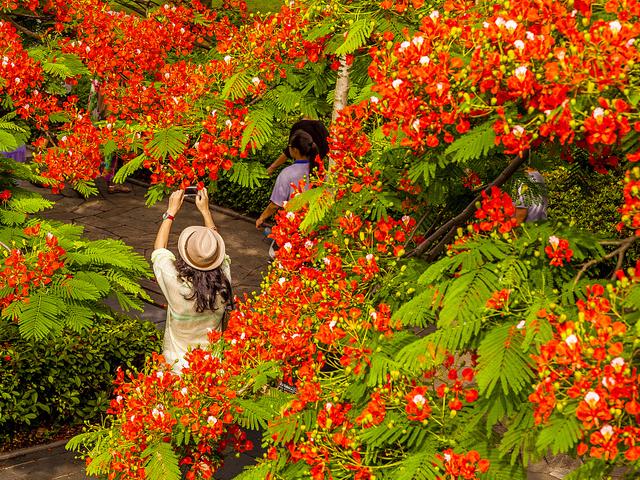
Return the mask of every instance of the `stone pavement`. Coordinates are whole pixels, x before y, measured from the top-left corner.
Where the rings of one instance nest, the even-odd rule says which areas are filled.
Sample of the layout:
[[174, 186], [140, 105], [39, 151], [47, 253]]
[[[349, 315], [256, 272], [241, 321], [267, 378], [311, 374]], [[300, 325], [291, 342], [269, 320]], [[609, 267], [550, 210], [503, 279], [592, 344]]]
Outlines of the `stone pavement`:
[[[47, 190], [27, 184], [26, 187], [56, 201], [55, 207], [42, 215], [47, 218], [85, 226], [85, 234], [89, 239], [119, 238], [149, 259], [162, 214], [166, 209], [166, 200], [152, 207], [146, 207], [144, 201], [145, 188], [135, 185], [131, 194], [106, 194], [104, 184], [100, 189], [100, 195], [85, 200], [74, 192], [65, 192], [61, 195], [53, 195]], [[239, 296], [259, 289], [261, 273], [267, 265], [268, 243], [252, 223], [230, 212], [216, 210], [212, 212], [216, 224], [225, 240], [227, 251], [232, 261], [231, 267], [234, 290]], [[38, 451], [7, 459], [0, 455], [0, 480], [81, 480], [88, 479], [84, 473], [84, 462], [75, 458], [73, 453], [65, 451], [63, 444], [52, 447], [45, 447]], [[231, 479], [261, 454], [259, 432], [249, 432], [249, 437], [256, 446], [255, 450], [227, 460], [224, 467], [214, 477], [219, 480]], [[566, 475], [575, 466], [562, 459], [556, 459], [548, 463], [544, 461], [530, 467], [527, 480], [557, 480]], [[154, 322], [161, 330], [165, 320], [165, 311], [159, 306], [166, 302], [154, 281], [143, 281], [143, 286], [149, 291], [156, 305], [147, 305], [144, 312], [133, 315]], [[201, 218], [193, 204], [185, 202], [174, 223], [169, 248], [175, 252], [177, 239], [180, 231], [187, 226], [201, 223]]]
[[[128, 184], [133, 190], [131, 194], [107, 194], [105, 183], [99, 182], [99, 196], [85, 199], [73, 191], [65, 191], [60, 195], [51, 194], [50, 190], [23, 183], [25, 188], [38, 192], [56, 203], [53, 209], [43, 212], [42, 216], [46, 218], [84, 226], [84, 233], [86, 237], [93, 240], [106, 238], [120, 239], [150, 260], [156, 234], [167, 206], [167, 199], [151, 207], [145, 206], [145, 187]], [[266, 268], [268, 255], [269, 242], [250, 220], [225, 209], [213, 208], [212, 213], [214, 221], [225, 241], [227, 253], [230, 257], [233, 288], [236, 295], [249, 294], [259, 288], [262, 271]], [[177, 253], [177, 240], [181, 230], [190, 225], [202, 224], [202, 219], [194, 204], [186, 201], [175, 220], [169, 241], [169, 249]], [[131, 314], [153, 322], [160, 328], [164, 327], [165, 312], [159, 308], [148, 305], [144, 312]], [[142, 284], [157, 304], [165, 305], [165, 301], [155, 280], [143, 280]]]

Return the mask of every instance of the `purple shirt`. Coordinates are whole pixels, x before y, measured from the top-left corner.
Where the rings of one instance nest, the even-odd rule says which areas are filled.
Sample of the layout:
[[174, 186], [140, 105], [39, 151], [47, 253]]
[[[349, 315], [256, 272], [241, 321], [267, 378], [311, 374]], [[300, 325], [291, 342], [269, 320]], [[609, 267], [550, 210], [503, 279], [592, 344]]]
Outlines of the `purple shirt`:
[[26, 145], [23, 145], [17, 148], [17, 149], [10, 152], [4, 152], [0, 151], [0, 155], [2, 155], [6, 157], [14, 160], [18, 162], [25, 162], [26, 160]]
[[[295, 187], [297, 187], [299, 181], [303, 178], [307, 177], [309, 170], [309, 164], [306, 160], [305, 162], [295, 163], [283, 169], [278, 176], [275, 183], [270, 199], [273, 203], [281, 207], [290, 199]], [[305, 189], [309, 188], [308, 182]]]

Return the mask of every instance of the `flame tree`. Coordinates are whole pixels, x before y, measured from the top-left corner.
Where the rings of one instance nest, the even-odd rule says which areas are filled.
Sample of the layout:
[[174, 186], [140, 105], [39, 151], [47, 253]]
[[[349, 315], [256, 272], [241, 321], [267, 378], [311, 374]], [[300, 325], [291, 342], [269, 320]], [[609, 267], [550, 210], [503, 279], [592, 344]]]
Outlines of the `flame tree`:
[[[240, 451], [250, 447], [241, 428], [262, 427], [268, 452], [243, 478], [524, 478], [524, 467], [548, 452], [569, 453], [585, 460], [575, 478], [597, 478], [621, 465], [629, 478], [637, 476], [639, 449], [637, 356], [638, 270], [626, 254], [637, 239], [640, 170], [631, 164], [640, 158], [637, 73], [638, 3], [631, 1], [415, 2], [315, 2], [287, 4], [276, 14], [247, 16], [240, 5], [216, 13], [200, 4], [111, 4], [91, 2], [6, 4], [3, 27], [14, 40], [2, 64], [2, 91], [21, 120], [43, 134], [35, 161], [55, 188], [67, 182], [89, 191], [103, 155], [116, 153], [128, 160], [118, 179], [143, 166], [153, 172], [152, 202], [173, 186], [215, 181], [222, 174], [250, 185], [265, 173], [250, 160], [251, 152], [269, 143], [276, 124], [292, 114], [328, 115], [339, 86], [349, 80], [347, 103], [331, 126], [331, 169], [280, 211], [274, 237], [282, 247], [259, 292], [241, 302], [224, 335], [212, 335], [213, 347], [191, 352], [185, 373], [177, 378], [158, 356], [144, 372], [119, 376], [107, 426], [76, 437], [69, 446], [88, 454], [88, 472], [130, 478], [211, 478], [229, 444]], [[625, 169], [618, 238], [605, 240], [556, 222], [516, 225], [510, 190], [527, 163], [547, 168], [566, 162], [606, 174]], [[53, 92], [56, 71], [59, 79], [89, 78], [105, 101], [105, 120], [91, 122], [89, 108]], [[46, 16], [51, 27], [26, 28], [30, 16]], [[294, 395], [272, 388], [280, 379], [297, 387]]]

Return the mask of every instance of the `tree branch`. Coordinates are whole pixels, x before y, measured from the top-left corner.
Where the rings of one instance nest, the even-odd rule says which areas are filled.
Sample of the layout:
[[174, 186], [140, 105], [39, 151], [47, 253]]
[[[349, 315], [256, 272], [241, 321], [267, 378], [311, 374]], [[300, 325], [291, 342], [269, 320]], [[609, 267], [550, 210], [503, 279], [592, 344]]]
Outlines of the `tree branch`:
[[[428, 253], [428, 258], [435, 258], [441, 251], [454, 234], [458, 227], [468, 220], [475, 210], [476, 203], [482, 199], [481, 194], [479, 194], [457, 215], [451, 219], [439, 228], [412, 251], [408, 256], [417, 256], [423, 254], [433, 243], [442, 238]], [[500, 187], [508, 180], [529, 157], [529, 150], [521, 156], [515, 157], [499, 175], [496, 179], [487, 185], [482, 191], [486, 191], [494, 187]]]
[[19, 31], [27, 36], [38, 40], [42, 40], [42, 36], [17, 23], [17, 22], [7, 15], [4, 14], [0, 14], [0, 19], [4, 20], [10, 23]]
[[622, 240], [614, 242], [607, 241], [599, 243], [606, 245], [617, 244], [620, 246], [611, 252], [599, 258], [593, 259], [583, 264], [575, 277], [573, 284], [575, 286], [587, 269], [597, 264], [615, 257], [618, 256], [616, 267], [611, 278], [615, 278], [615, 272], [621, 268], [625, 253], [640, 237], [633, 236]]

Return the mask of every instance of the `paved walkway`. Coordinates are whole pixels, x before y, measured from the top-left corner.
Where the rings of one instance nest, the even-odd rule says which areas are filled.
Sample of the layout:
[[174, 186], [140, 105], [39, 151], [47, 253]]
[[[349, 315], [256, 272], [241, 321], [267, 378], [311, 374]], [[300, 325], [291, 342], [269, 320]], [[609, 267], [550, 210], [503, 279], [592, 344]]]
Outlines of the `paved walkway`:
[[[89, 239], [119, 238], [149, 259], [162, 214], [166, 208], [166, 201], [149, 208], [145, 206], [144, 198], [145, 188], [135, 185], [131, 194], [107, 194], [102, 186], [100, 195], [87, 200], [70, 191], [60, 195], [52, 195], [48, 190], [26, 185], [30, 189], [40, 192], [46, 197], [56, 201], [55, 208], [44, 213], [44, 217], [85, 226], [85, 234]], [[234, 291], [239, 295], [258, 290], [262, 272], [265, 268], [268, 251], [268, 243], [253, 223], [232, 214], [215, 210], [212, 215], [224, 239], [232, 262], [231, 268]], [[62, 445], [6, 460], [0, 460], [0, 480], [86, 480], [83, 461], [75, 459], [73, 453], [65, 451]], [[232, 479], [258, 456], [262, 455], [260, 448], [260, 433], [251, 431], [249, 435], [257, 447], [254, 451], [243, 454], [238, 458], [231, 457], [214, 478], [220, 480]], [[544, 461], [529, 468], [528, 480], [554, 480], [563, 478], [571, 469], [563, 460], [556, 460], [548, 464]], [[194, 205], [185, 202], [173, 228], [169, 248], [175, 251], [178, 234], [186, 226], [201, 223], [201, 218]], [[157, 306], [147, 305], [144, 312], [135, 315], [153, 322], [162, 330], [165, 320], [165, 311]], [[156, 303], [164, 305], [165, 301], [154, 281], [144, 281], [143, 285], [150, 293]]]
[[[48, 189], [39, 188], [28, 184], [24, 186], [56, 202], [54, 208], [43, 213], [43, 217], [84, 226], [85, 236], [90, 239], [119, 238], [149, 260], [156, 234], [167, 206], [166, 200], [151, 207], [145, 206], [145, 188], [137, 185], [128, 185], [134, 190], [129, 194], [108, 194], [102, 182], [99, 187], [101, 193], [97, 196], [85, 199], [72, 191], [64, 191], [62, 195], [52, 195]], [[269, 244], [261, 232], [255, 229], [255, 225], [245, 218], [227, 210], [215, 208], [212, 212], [214, 221], [225, 241], [227, 252], [231, 259], [231, 270], [234, 293], [239, 296], [253, 292], [259, 288], [262, 270], [266, 269]], [[177, 240], [180, 232], [188, 225], [202, 224], [201, 216], [193, 203], [185, 201], [181, 210], [175, 220], [169, 242], [169, 249], [177, 253]], [[153, 322], [160, 328], [164, 327], [165, 312], [160, 309], [149, 305], [142, 314], [132, 314]], [[142, 284], [156, 303], [165, 305], [165, 300], [154, 280], [143, 280]]]

